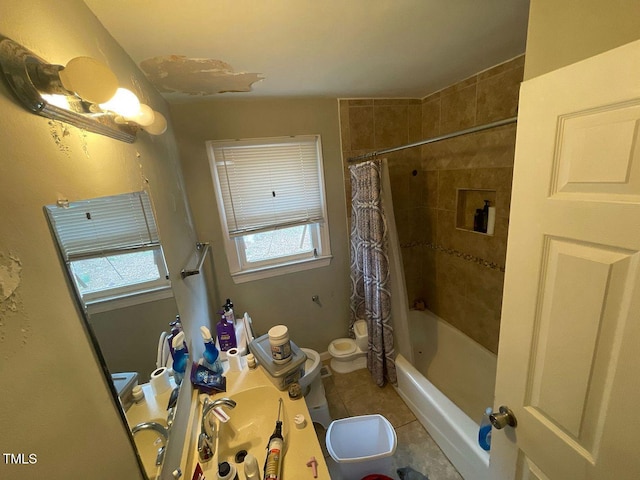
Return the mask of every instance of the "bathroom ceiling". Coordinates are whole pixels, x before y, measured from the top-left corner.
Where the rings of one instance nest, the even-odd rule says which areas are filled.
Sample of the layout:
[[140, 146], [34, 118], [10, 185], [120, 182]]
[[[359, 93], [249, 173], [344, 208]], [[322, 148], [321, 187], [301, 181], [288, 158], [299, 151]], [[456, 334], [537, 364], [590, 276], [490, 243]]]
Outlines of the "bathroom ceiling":
[[364, 97], [403, 97], [420, 98], [485, 69], [524, 53], [529, 0], [172, 0], [84, 0], [97, 17], [169, 101], [186, 101], [206, 98], [299, 97], [303, 96], [353, 98]]

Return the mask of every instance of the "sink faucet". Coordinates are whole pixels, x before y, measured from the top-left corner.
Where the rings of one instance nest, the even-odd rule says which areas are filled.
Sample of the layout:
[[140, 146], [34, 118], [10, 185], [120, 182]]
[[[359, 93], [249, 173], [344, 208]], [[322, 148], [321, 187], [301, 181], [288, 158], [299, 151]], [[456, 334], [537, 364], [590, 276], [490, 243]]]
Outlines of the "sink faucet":
[[204, 463], [210, 460], [213, 456], [215, 447], [213, 440], [214, 435], [207, 427], [208, 422], [207, 419], [211, 411], [216, 407], [224, 405], [232, 409], [236, 406], [236, 402], [228, 398], [223, 398], [217, 399], [212, 402], [211, 403], [207, 397], [204, 402], [201, 421], [201, 432], [198, 438], [198, 450], [200, 461]]
[[[144, 430], [152, 430], [160, 434], [164, 439], [164, 443], [166, 444], [168, 438], [169, 430], [164, 426], [156, 422], [144, 422], [136, 425], [131, 429], [132, 435]], [[156, 466], [161, 465], [163, 461], [165, 450], [165, 445], [162, 445], [158, 450], [156, 460]]]

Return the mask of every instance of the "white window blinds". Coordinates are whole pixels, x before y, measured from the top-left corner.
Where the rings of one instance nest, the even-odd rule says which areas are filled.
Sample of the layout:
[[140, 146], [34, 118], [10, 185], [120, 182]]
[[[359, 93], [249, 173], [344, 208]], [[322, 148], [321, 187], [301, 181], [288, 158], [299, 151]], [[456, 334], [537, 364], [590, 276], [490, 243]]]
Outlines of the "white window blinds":
[[299, 136], [295, 137], [230, 141], [209, 141], [211, 157], [215, 166], [216, 179], [224, 209], [228, 231], [231, 237], [289, 226], [320, 222], [324, 220], [321, 149], [319, 136]]
[[46, 207], [58, 239], [64, 257], [66, 261], [119, 252], [127, 250], [160, 246], [157, 229], [149, 197], [146, 192], [134, 192], [125, 194], [82, 201], [74, 202], [67, 207], [52, 205]]

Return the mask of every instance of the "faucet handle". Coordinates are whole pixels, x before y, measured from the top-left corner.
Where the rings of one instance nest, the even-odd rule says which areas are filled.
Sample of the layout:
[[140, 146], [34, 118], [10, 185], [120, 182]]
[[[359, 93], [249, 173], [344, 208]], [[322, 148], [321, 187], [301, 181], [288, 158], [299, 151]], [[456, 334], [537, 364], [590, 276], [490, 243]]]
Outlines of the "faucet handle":
[[174, 420], [175, 414], [175, 407], [171, 407], [169, 410], [169, 412], [167, 418], [167, 426], [169, 429], [172, 425]]
[[157, 453], [155, 465], [158, 466], [162, 465], [166, 449], [166, 446], [163, 446], [159, 448]]
[[209, 442], [209, 438], [206, 433], [202, 432], [198, 438], [198, 444], [197, 448], [199, 456], [201, 462], [207, 462], [212, 458], [214, 453], [211, 447]]

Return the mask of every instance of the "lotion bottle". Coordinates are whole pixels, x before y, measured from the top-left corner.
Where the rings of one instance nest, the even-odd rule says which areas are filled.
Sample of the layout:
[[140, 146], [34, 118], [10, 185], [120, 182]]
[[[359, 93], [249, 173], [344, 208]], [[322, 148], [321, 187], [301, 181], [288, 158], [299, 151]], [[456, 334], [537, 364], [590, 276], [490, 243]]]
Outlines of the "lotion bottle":
[[237, 342], [235, 332], [235, 328], [233, 324], [228, 322], [226, 316], [222, 315], [220, 322], [216, 325], [217, 334], [220, 350], [225, 352], [233, 348], [237, 348]]

